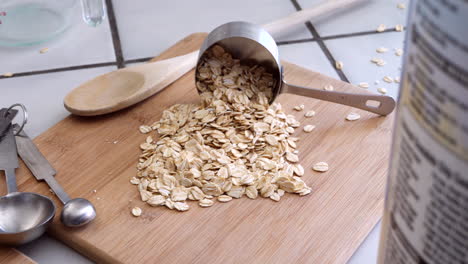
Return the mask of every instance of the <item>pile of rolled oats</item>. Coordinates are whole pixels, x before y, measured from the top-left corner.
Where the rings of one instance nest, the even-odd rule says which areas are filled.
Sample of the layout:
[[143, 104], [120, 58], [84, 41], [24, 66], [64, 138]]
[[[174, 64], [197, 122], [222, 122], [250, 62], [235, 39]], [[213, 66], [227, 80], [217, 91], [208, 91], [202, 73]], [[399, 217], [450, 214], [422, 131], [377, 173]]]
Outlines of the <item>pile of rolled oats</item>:
[[165, 206], [170, 209], [185, 211], [189, 209], [188, 200], [198, 201], [200, 207], [208, 207], [213, 205], [215, 199], [221, 202], [227, 202], [245, 195], [253, 200], [260, 196], [279, 201], [285, 192], [307, 195], [312, 191], [300, 177], [304, 175], [304, 168], [300, 165], [296, 147], [297, 138], [291, 135], [300, 124], [294, 117], [283, 112], [280, 104], [276, 103], [269, 105], [275, 80], [263, 67], [242, 65], [220, 46], [216, 46], [210, 49], [199, 66], [196, 86], [202, 98], [200, 105], [186, 104], [177, 104], [164, 111], [161, 119], [150, 126], [140, 126], [140, 132], [148, 133], [155, 129], [160, 137], [156, 143], [150, 135], [140, 146], [142, 153], [139, 159], [137, 176], [131, 179], [131, 183], [137, 185], [143, 201], [153, 206]]

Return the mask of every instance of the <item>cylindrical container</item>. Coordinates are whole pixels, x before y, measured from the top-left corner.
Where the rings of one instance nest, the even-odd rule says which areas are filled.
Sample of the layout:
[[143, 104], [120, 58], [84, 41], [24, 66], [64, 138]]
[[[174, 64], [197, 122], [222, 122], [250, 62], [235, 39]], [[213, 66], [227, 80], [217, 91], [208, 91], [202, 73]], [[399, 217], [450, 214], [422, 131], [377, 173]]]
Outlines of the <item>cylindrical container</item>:
[[378, 262], [382, 264], [443, 263], [468, 263], [468, 2], [464, 0], [416, 0], [411, 3], [406, 43], [405, 56], [392, 153], [393, 153], [387, 187], [385, 210], [383, 220]]

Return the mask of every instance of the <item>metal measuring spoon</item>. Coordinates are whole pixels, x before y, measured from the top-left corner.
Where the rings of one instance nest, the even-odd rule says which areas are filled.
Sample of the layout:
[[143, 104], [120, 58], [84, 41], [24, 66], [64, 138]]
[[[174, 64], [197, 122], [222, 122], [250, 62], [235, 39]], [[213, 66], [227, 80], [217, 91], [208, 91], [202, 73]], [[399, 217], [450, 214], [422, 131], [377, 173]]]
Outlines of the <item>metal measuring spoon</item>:
[[246, 22], [238, 21], [240, 22], [230, 22], [222, 25], [211, 31], [204, 41], [200, 49], [195, 76], [199, 76], [199, 65], [202, 61], [206, 51], [210, 49], [213, 45], [218, 44], [238, 59], [242, 61], [259, 63], [265, 67], [273, 76], [276, 80], [276, 84], [273, 90], [273, 97], [270, 102], [271, 104], [279, 94], [286, 93], [300, 95], [340, 104], [350, 106], [378, 114], [383, 115], [387, 115], [391, 113], [395, 107], [395, 100], [389, 96], [366, 94], [360, 94], [331, 91], [326, 91], [321, 89], [305, 87], [290, 84], [284, 81], [283, 70], [279, 56], [278, 48], [274, 39], [265, 29], [258, 25]]
[[[5, 171], [8, 193], [6, 196], [0, 197], [0, 244], [11, 245], [19, 245], [30, 242], [43, 234], [53, 219], [55, 215], [56, 208], [51, 199], [40, 194], [24, 192], [17, 192], [15, 169], [19, 167], [14, 134], [12, 125], [11, 125], [0, 142], [0, 169]], [[5, 122], [4, 118], [1, 122]], [[11, 123], [11, 120], [6, 121]]]
[[[72, 227], [76, 227], [85, 225], [93, 220], [96, 216], [96, 211], [91, 202], [83, 198], [79, 198], [71, 199], [68, 195], [54, 178], [56, 171], [38, 149], [31, 139], [27, 136], [25, 132], [21, 131], [16, 137], [18, 153], [27, 166], [38, 181], [44, 180], [54, 192], [64, 205], [61, 213], [60, 220], [65, 226]], [[13, 127], [17, 128], [17, 124]]]

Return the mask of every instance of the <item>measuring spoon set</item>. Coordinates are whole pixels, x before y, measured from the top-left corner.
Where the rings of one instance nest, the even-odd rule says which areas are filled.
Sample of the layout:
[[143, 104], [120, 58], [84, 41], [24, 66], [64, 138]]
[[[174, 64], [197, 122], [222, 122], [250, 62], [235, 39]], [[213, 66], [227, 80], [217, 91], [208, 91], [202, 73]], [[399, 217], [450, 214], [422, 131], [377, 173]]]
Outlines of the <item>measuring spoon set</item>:
[[[0, 244], [7, 245], [19, 245], [30, 242], [43, 234], [55, 216], [56, 207], [50, 198], [36, 193], [28, 192], [18, 192], [15, 171], [19, 167], [18, 154], [38, 181], [44, 180], [64, 205], [60, 218], [64, 225], [70, 227], [76, 227], [85, 225], [93, 220], [96, 216], [96, 211], [94, 207], [88, 200], [81, 198], [71, 199], [55, 179], [56, 172], [50, 164], [23, 130], [28, 118], [27, 110], [23, 104], [15, 104], [10, 107], [0, 109], [0, 169], [5, 172], [8, 194], [0, 198]], [[23, 121], [20, 126], [11, 122], [18, 112], [17, 107], [21, 107], [23, 114]]]

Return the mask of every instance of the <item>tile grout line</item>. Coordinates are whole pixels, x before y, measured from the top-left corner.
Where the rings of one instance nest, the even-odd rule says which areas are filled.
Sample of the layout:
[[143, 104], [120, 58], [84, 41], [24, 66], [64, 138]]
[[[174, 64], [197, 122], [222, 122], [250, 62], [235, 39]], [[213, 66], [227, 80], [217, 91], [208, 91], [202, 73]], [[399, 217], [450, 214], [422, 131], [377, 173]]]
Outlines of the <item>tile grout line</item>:
[[[42, 70], [26, 72], [13, 73], [14, 75], [10, 77], [0, 75], [0, 79], [7, 79], [17, 77], [59, 72], [92, 68], [117, 65], [117, 62], [106, 62], [102, 63], [97, 63], [71, 66], [59, 68], [53, 68]], [[369, 35], [386, 33], [391, 32], [397, 32], [393, 29], [388, 29], [383, 32], [367, 31], [345, 34], [340, 34], [320, 37], [321, 40], [330, 40], [351, 37]], [[299, 39], [295, 40], [281, 41], [277, 42], [277, 46], [284, 46], [293, 44], [308, 43], [318, 41], [314, 38], [307, 38], [305, 39]], [[140, 58], [125, 60], [123, 60], [123, 64], [131, 63], [146, 62], [154, 57], [144, 57]]]
[[116, 65], [116, 62], [105, 62], [103, 63], [98, 63], [81, 65], [73, 66], [58, 68], [54, 68], [43, 70], [24, 72], [14, 73], [14, 75], [9, 77], [0, 75], [0, 80], [3, 79], [11, 79], [11, 78], [27, 76], [44, 74], [60, 72], [77, 70], [102, 67], [108, 66], [112, 66]]
[[[349, 82], [348, 78], [346, 77], [344, 73], [341, 69], [337, 69], [336, 65], [336, 61], [332, 54], [323, 41], [324, 40], [319, 39], [318, 38], [317, 43], [329, 61], [331, 65], [338, 75], [342, 81]], [[306, 26], [309, 30], [314, 36], [316, 35], [319, 37], [318, 33], [310, 22], [306, 22]]]
[[[321, 36], [317, 39], [324, 40], [332, 40], [337, 39], [354, 37], [361, 36], [374, 35], [387, 33], [394, 32], [399, 32], [394, 29], [387, 29], [384, 31], [380, 32], [369, 30], [370, 31], [365, 31], [349, 33], [337, 34], [335, 35]], [[285, 45], [310, 42], [315, 42], [318, 40], [315, 38], [306, 38], [304, 39], [289, 40], [283, 41], [279, 41], [278, 40], [277, 45]]]
[[382, 32], [378, 32], [374, 30], [372, 31], [364, 31], [351, 33], [347, 33], [332, 35], [320, 37], [321, 40], [328, 40], [346, 38], [351, 37], [362, 36], [371, 35], [375, 35], [393, 32], [399, 32], [394, 29], [386, 29], [386, 30]]
[[147, 62], [155, 57], [142, 57], [144, 58], [140, 58], [125, 60], [125, 64], [130, 63], [146, 62]]
[[294, 44], [304, 43], [311, 42], [315, 42], [316, 40], [312, 38], [308, 38], [304, 39], [293, 40], [279, 41], [275, 43], [278, 45], [278, 46]]
[[106, 0], [106, 5], [109, 24], [111, 32], [114, 50], [118, 68], [122, 68], [125, 67], [125, 63], [123, 57], [122, 48], [119, 34], [115, 16], [112, 0]]
[[[329, 61], [331, 65], [338, 75], [342, 81], [349, 82], [348, 78], [347, 78], [342, 70], [338, 69], [337, 69], [335, 65], [336, 61], [331, 53], [318, 33], [315, 28], [310, 21], [305, 23], [305, 24], [307, 28], [314, 38], [322, 51]], [[301, 11], [302, 9], [297, 0], [290, 0], [297, 11]]]

